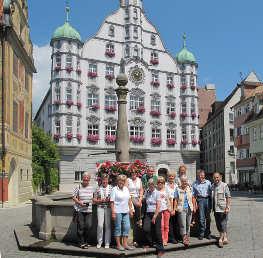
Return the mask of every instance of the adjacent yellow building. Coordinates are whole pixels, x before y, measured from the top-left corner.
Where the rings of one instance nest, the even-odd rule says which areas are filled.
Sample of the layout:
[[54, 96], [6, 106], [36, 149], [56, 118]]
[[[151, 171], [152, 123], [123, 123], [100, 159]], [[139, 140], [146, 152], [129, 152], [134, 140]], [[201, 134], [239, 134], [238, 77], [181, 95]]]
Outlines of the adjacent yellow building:
[[11, 205], [28, 200], [32, 195], [32, 136], [32, 75], [35, 71], [32, 52], [32, 45], [29, 34], [28, 15], [28, 8], [26, 0], [0, 0], [0, 74], [0, 84], [1, 88], [0, 93], [0, 155], [1, 159], [0, 168], [0, 197], [6, 204]]

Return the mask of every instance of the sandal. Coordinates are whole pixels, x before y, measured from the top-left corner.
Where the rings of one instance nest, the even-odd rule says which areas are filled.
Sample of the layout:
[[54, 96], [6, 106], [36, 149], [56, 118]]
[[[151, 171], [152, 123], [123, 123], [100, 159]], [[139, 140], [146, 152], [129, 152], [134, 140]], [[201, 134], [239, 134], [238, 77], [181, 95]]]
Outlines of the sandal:
[[223, 241], [221, 240], [219, 240], [218, 243], [219, 248], [223, 248]]

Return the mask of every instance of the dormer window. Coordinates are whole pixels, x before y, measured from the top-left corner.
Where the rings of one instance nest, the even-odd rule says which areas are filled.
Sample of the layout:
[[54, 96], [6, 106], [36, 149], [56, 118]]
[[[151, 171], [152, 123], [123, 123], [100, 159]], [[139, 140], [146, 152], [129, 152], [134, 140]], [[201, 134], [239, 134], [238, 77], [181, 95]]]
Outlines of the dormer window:
[[126, 26], [125, 27], [125, 38], [128, 39], [130, 38], [130, 34], [129, 25], [128, 25]]
[[136, 40], [138, 37], [138, 28], [136, 25], [134, 28], [134, 34], [133, 36]]
[[151, 55], [151, 62], [150, 60], [151, 64], [155, 65], [159, 64], [158, 53], [156, 52], [152, 52]]
[[151, 37], [151, 45], [155, 46], [156, 44], [156, 39], [155, 35], [152, 34]]
[[107, 43], [106, 46], [105, 55], [109, 57], [114, 57], [115, 56], [114, 45], [111, 43]]
[[109, 28], [109, 33], [107, 34], [111, 37], [114, 37], [115, 35], [115, 29], [113, 25], [112, 24]]

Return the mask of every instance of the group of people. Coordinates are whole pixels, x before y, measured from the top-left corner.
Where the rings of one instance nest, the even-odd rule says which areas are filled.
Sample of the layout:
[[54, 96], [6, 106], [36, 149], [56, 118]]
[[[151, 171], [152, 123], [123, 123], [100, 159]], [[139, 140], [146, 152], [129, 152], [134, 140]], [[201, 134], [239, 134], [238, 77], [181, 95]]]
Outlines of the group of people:
[[[113, 227], [116, 244], [116, 248], [121, 251], [128, 250], [132, 250], [141, 242], [139, 232], [143, 232], [145, 247], [155, 246], [159, 257], [163, 255], [164, 249], [168, 242], [176, 244], [178, 241], [182, 241], [185, 246], [189, 247], [190, 227], [193, 215], [197, 215], [198, 219], [198, 227], [199, 239], [201, 240], [205, 237], [211, 240], [210, 229], [210, 213], [213, 209], [217, 228], [220, 234], [218, 243], [220, 247], [228, 243], [227, 234], [227, 226], [228, 214], [230, 210], [230, 192], [228, 186], [223, 182], [220, 173], [214, 173], [213, 178], [214, 182], [213, 184], [205, 178], [205, 171], [199, 170], [197, 174], [197, 179], [192, 185], [187, 176], [186, 165], [179, 166], [178, 177], [175, 171], [169, 171], [166, 182], [164, 177], [155, 175], [154, 170], [149, 170], [141, 178], [133, 171], [128, 179], [124, 174], [117, 177], [117, 185], [112, 187], [109, 183], [109, 178], [106, 173], [102, 176], [100, 185], [95, 189], [89, 184], [90, 180], [90, 173], [84, 173], [82, 183], [74, 189], [73, 194], [76, 222], [77, 220], [77, 230], [81, 248], [88, 248], [88, 237], [92, 227], [92, 206], [97, 205], [97, 248], [101, 248], [104, 234], [104, 244], [105, 248], [109, 248], [111, 243], [111, 231]], [[133, 246], [128, 245], [128, 239], [131, 229], [133, 229]]]

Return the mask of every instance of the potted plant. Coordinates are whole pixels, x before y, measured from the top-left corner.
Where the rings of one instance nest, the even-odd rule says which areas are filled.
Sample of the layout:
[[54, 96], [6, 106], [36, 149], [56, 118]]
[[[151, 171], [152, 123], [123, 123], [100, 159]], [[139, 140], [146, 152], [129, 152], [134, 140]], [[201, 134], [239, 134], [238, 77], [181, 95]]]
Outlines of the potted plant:
[[170, 90], [174, 88], [175, 88], [174, 84], [172, 83], [167, 83], [167, 88]]
[[89, 71], [88, 73], [88, 77], [91, 78], [96, 78], [97, 76], [97, 72], [95, 72]]
[[151, 144], [154, 145], [160, 145], [162, 141], [160, 137], [156, 137], [151, 139]]
[[145, 107], [143, 106], [139, 106], [136, 111], [137, 113], [142, 114], [145, 112]]
[[173, 111], [169, 113], [170, 118], [174, 119], [176, 117], [176, 113], [177, 112]]
[[97, 143], [99, 140], [99, 135], [97, 134], [90, 134], [87, 136], [87, 140], [91, 143]]
[[116, 136], [114, 135], [106, 135], [105, 138], [105, 142], [108, 144], [114, 144], [116, 141]]
[[67, 66], [66, 69], [67, 72], [70, 73], [74, 70], [73, 69], [72, 66]]
[[57, 133], [53, 135], [54, 140], [59, 140], [60, 138], [60, 134]]
[[176, 144], [176, 140], [172, 138], [168, 138], [170, 139], [167, 139], [167, 145], [171, 146]]
[[159, 117], [160, 115], [160, 111], [152, 110], [150, 113], [151, 116], [155, 117]]
[[152, 80], [151, 85], [155, 87], [159, 87], [160, 86], [160, 82], [158, 81], [153, 81]]
[[66, 135], [67, 140], [70, 141], [72, 140], [73, 136], [74, 135], [70, 132], [69, 131]]
[[186, 112], [182, 112], [180, 115], [182, 119], [185, 119], [187, 117], [187, 113]]
[[67, 106], [70, 107], [73, 105], [73, 101], [71, 100], [67, 100], [66, 103]]
[[105, 77], [107, 80], [111, 81], [116, 77], [112, 74], [106, 74]]
[[94, 111], [96, 111], [100, 108], [98, 104], [94, 104], [89, 107]]
[[159, 60], [156, 58], [152, 58], [150, 62], [151, 62], [152, 65], [156, 65], [159, 64]]

